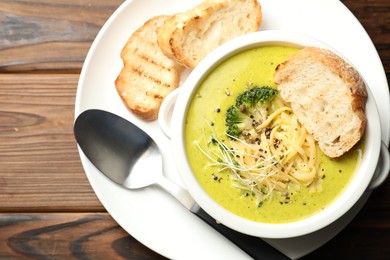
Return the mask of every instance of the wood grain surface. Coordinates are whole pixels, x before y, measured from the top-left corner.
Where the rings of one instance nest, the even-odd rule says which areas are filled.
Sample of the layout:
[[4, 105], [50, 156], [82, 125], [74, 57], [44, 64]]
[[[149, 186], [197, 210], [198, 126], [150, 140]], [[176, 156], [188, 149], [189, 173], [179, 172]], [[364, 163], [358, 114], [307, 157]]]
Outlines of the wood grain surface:
[[48, 211], [102, 211], [103, 209], [93, 192], [86, 178], [78, 156], [77, 149], [73, 134], [74, 103], [78, 78], [78, 74], [47, 74], [43, 76], [39, 74], [0, 74], [0, 172], [0, 212], [6, 211], [10, 212], [21, 211], [25, 212]]
[[36, 72], [49, 71], [55, 73], [79, 73], [91, 43], [104, 23], [124, 0], [95, 0], [91, 1], [85, 0], [38, 0], [34, 1], [24, 0], [0, 0], [0, 8], [1, 27], [0, 34], [0, 72]]
[[[0, 259], [165, 259], [138, 242], [117, 225], [100, 203], [89, 184], [82, 168], [72, 130], [75, 98], [79, 74], [89, 48], [103, 24], [124, 0], [0, 0]], [[374, 191], [368, 202], [351, 224], [332, 240], [321, 248], [302, 259], [388, 259], [390, 254], [390, 182], [388, 179], [381, 187]], [[390, 76], [390, 0], [344, 0], [343, 2], [360, 21], [372, 39], [383, 63], [388, 80]]]
[[0, 259], [142, 259], [155, 259], [162, 258], [157, 254], [152, 252], [130, 236], [122, 229], [105, 213], [75, 213], [71, 214], [61, 213], [40, 214], [34, 213], [29, 214], [0, 214], [0, 230], [1, 234], [0, 253]]

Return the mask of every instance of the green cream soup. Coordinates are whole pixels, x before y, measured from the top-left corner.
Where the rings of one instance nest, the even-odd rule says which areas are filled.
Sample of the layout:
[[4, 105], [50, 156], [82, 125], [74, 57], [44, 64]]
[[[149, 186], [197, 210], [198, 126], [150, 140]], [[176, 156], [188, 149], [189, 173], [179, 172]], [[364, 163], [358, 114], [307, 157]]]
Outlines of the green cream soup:
[[215, 68], [205, 79], [198, 88], [189, 107], [185, 130], [185, 143], [189, 161], [193, 171], [203, 188], [215, 201], [228, 210], [242, 217], [259, 222], [274, 223], [282, 223], [296, 221], [307, 217], [323, 209], [339, 195], [347, 185], [354, 173], [363, 149], [363, 142], [359, 143], [348, 153], [337, 159], [331, 159], [321, 154], [319, 174], [322, 182], [322, 191], [315, 192], [302, 185], [299, 190], [292, 190], [282, 196], [275, 195], [272, 200], [266, 200], [259, 205], [254, 197], [234, 186], [234, 181], [230, 176], [229, 170], [220, 171], [219, 167], [210, 165], [211, 161], [196, 144], [197, 142], [203, 150], [207, 150], [208, 142], [213, 134], [228, 145], [230, 141], [226, 134], [225, 118], [227, 109], [234, 104], [236, 97], [251, 86], [267, 86], [276, 87], [273, 80], [273, 76], [276, 66], [297, 50], [296, 48], [281, 46], [265, 46], [244, 51], [228, 59]]

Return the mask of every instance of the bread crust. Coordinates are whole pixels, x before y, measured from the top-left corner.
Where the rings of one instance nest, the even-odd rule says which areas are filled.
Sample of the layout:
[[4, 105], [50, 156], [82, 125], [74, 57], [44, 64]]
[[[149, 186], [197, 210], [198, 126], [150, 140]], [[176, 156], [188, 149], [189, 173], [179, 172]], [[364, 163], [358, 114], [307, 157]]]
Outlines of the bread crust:
[[313, 136], [318, 141], [320, 149], [329, 157], [339, 157], [353, 147], [363, 136], [366, 124], [365, 107], [368, 95], [364, 81], [358, 72], [349, 64], [345, 60], [328, 50], [315, 47], [306, 47], [291, 56], [285, 61], [277, 66], [274, 76], [274, 80], [280, 91], [281, 96], [285, 101], [290, 102], [292, 108], [298, 119], [302, 124]]
[[[158, 43], [164, 54], [183, 65], [192, 69], [212, 50], [228, 40], [247, 33], [257, 31], [261, 24], [262, 19], [261, 6], [257, 0], [209, 0], [201, 3], [188, 11], [174, 15], [170, 18], [157, 30], [158, 38]], [[202, 46], [195, 44], [197, 42], [201, 42]], [[232, 23], [238, 23], [233, 25]]]
[[153, 18], [147, 21], [133, 33], [126, 43], [121, 52], [121, 56], [124, 65], [115, 81], [115, 87], [123, 102], [134, 114], [145, 120], [150, 121], [157, 119], [159, 109], [164, 98], [179, 85], [180, 75], [184, 67], [164, 55], [157, 43], [157, 36], [156, 29], [163, 24], [165, 20], [170, 16], [161, 15]]

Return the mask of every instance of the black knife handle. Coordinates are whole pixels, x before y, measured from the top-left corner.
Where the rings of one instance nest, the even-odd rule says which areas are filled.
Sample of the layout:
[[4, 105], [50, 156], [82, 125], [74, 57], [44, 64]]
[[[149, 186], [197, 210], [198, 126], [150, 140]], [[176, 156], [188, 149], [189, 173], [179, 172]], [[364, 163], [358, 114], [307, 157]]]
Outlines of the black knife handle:
[[193, 213], [231, 241], [237, 246], [253, 258], [257, 260], [283, 260], [290, 259], [279, 251], [274, 248], [265, 242], [260, 238], [244, 234], [231, 229], [221, 224], [220, 224], [197, 205], [196, 204], [191, 208], [191, 212]]

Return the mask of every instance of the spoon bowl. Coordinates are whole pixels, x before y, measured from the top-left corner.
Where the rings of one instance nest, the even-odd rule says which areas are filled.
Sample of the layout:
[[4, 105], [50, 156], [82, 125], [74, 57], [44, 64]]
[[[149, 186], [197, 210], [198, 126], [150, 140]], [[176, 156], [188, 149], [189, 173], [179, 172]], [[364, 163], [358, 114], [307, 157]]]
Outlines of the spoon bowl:
[[74, 129], [76, 138], [79, 145], [90, 161], [92, 161], [97, 168], [113, 181], [129, 189], [138, 189], [157, 184], [162, 177], [162, 158], [157, 145], [146, 133], [134, 125], [122, 118], [107, 112], [103, 112], [98, 110], [88, 110], [77, 118]]
[[92, 109], [83, 112], [77, 118], [74, 125], [74, 131], [76, 139], [80, 147], [89, 160], [94, 164], [96, 168], [112, 181], [130, 190], [144, 188], [153, 185], [157, 185], [180, 201], [186, 207], [190, 209], [195, 202], [188, 192], [168, 179], [163, 174], [163, 160], [159, 149], [155, 141], [141, 129], [123, 118], [106, 111]]

